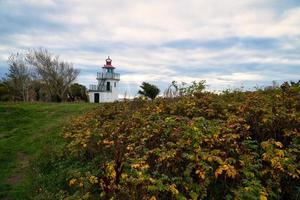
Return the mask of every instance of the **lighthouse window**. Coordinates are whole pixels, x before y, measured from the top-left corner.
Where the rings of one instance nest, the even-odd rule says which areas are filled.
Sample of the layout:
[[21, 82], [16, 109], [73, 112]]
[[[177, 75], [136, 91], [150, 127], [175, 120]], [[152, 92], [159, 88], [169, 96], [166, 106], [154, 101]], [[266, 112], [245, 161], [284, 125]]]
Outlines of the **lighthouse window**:
[[116, 87], [116, 82], [114, 82], [114, 87]]
[[107, 82], [106, 89], [108, 91], [110, 91], [110, 82]]

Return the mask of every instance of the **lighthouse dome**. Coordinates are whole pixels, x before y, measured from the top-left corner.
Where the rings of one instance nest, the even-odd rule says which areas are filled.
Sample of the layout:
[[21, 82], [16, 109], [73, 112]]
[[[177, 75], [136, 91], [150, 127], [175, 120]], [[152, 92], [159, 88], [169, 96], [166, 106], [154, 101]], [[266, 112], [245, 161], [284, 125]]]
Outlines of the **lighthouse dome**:
[[104, 68], [114, 68], [112, 65], [112, 59], [110, 59], [109, 55], [108, 58], [106, 60], [106, 65], [105, 63]]

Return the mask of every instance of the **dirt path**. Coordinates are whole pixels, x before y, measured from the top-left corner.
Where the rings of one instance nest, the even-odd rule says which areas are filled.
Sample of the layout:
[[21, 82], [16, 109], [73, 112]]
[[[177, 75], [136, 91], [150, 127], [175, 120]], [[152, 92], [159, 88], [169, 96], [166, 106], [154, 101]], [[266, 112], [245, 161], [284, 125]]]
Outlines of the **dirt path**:
[[11, 176], [7, 179], [7, 184], [11, 185], [15, 185], [20, 183], [24, 180], [25, 176], [26, 169], [29, 165], [29, 156], [23, 152], [19, 152], [17, 155], [18, 164], [17, 168], [13, 171]]

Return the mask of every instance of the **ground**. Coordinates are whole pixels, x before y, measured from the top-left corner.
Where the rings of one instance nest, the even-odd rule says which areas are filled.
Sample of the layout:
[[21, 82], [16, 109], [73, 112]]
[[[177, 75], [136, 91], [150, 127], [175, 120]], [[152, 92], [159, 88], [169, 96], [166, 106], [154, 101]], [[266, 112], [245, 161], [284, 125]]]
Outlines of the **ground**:
[[70, 118], [96, 108], [99, 105], [87, 103], [62, 103], [58, 104], [52, 103], [1, 103], [0, 106], [0, 185], [0, 199], [26, 199], [30, 197], [29, 185], [31, 185], [30, 168], [31, 163], [45, 148], [45, 146], [54, 147], [62, 145], [62, 140], [60, 136], [60, 131], [64, 124], [68, 123]]

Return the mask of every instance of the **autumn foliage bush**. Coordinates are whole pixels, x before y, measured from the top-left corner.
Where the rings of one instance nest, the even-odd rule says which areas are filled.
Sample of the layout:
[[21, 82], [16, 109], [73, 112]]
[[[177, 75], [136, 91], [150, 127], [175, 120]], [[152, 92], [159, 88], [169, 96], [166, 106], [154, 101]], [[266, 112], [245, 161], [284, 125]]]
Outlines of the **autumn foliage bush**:
[[300, 183], [300, 86], [285, 83], [281, 87], [248, 92], [234, 91], [227, 91], [220, 94], [205, 92], [196, 92], [171, 98], [159, 98], [153, 101], [138, 99], [101, 105], [96, 111], [74, 119], [71, 126], [66, 127], [63, 135], [67, 142], [66, 152], [88, 167], [83, 168], [69, 172], [67, 179], [68, 186], [64, 192], [64, 198], [69, 199], [207, 199], [299, 199]]

